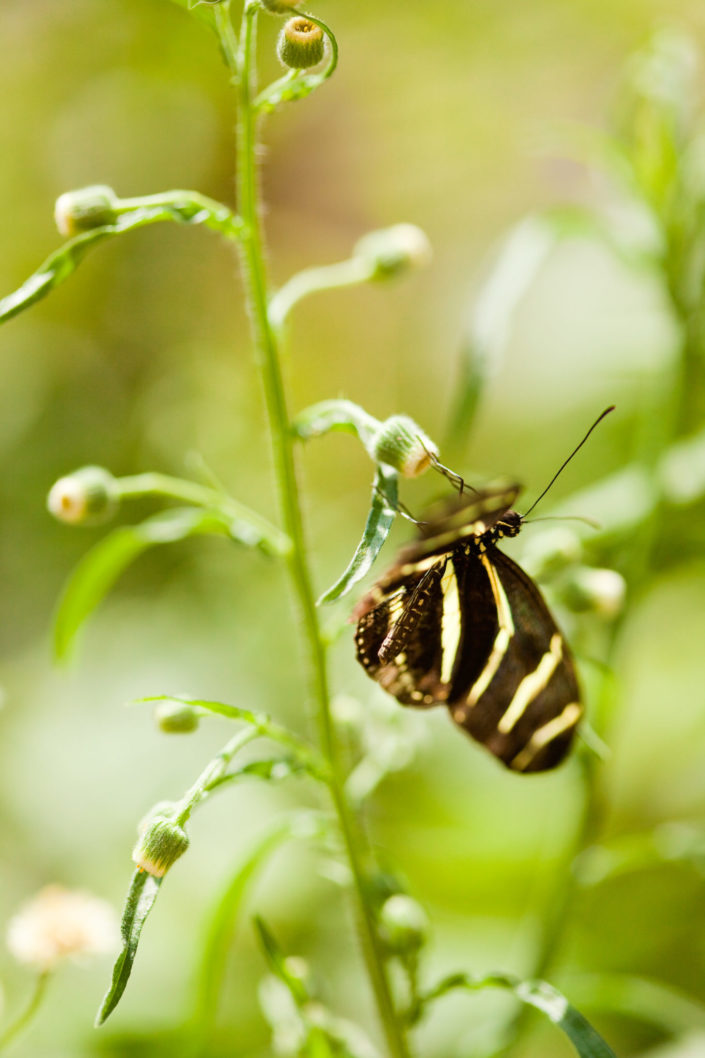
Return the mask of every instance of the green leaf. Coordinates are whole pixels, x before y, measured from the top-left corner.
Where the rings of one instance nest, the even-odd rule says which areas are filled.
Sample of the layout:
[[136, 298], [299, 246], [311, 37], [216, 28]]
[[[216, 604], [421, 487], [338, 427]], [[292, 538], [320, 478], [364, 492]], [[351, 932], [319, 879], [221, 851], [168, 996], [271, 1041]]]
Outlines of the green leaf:
[[125, 903], [121, 925], [123, 948], [114, 965], [112, 980], [96, 1018], [96, 1025], [101, 1025], [116, 1007], [125, 989], [131, 973], [144, 923], [155, 902], [162, 880], [138, 869], [133, 874]]
[[478, 978], [463, 974], [455, 974], [443, 980], [432, 991], [421, 997], [422, 1007], [456, 989], [475, 991], [495, 987], [512, 992], [521, 1002], [538, 1010], [565, 1033], [574, 1046], [580, 1058], [616, 1058], [615, 1053], [581, 1013], [573, 1007], [559, 991], [545, 982], [532, 980], [524, 981], [513, 976], [497, 973]]
[[140, 555], [150, 547], [175, 542], [197, 534], [229, 534], [229, 522], [219, 513], [202, 509], [188, 508], [178, 508], [156, 514], [139, 525], [118, 528], [103, 539], [81, 559], [70, 576], [59, 601], [54, 627], [54, 648], [56, 657], [61, 660], [68, 655], [80, 627], [106, 595], [123, 571]]
[[493, 269], [475, 299], [460, 354], [459, 378], [454, 391], [454, 406], [451, 412], [448, 436], [444, 447], [462, 453], [482, 395], [488, 382], [501, 366], [517, 312], [524, 298], [557, 243], [556, 233], [542, 216], [529, 216], [514, 227], [505, 239]]
[[253, 920], [261, 944], [270, 967], [275, 976], [285, 984], [297, 1005], [302, 1005], [308, 1000], [309, 996], [300, 978], [291, 973], [288, 967], [286, 958], [274, 936], [264, 921], [260, 916], [255, 916]]
[[[325, 818], [317, 813], [308, 811], [295, 814], [284, 820], [278, 820], [260, 836], [239, 865], [218, 901], [208, 926], [200, 966], [196, 1020], [199, 1028], [199, 1034], [206, 1042], [216, 1020], [219, 998], [221, 994], [234, 933], [248, 891], [254, 878], [276, 850], [287, 841], [299, 839], [312, 840], [326, 833], [328, 824]], [[209, 1049], [204, 1045], [203, 1053]]]
[[698, 1029], [705, 1028], [705, 1006], [689, 995], [667, 983], [646, 978], [623, 974], [604, 974], [586, 975], [582, 974], [570, 979], [571, 994], [575, 996], [582, 1006], [625, 1015], [675, 1035]]
[[236, 232], [239, 222], [226, 207], [196, 194], [187, 192], [172, 192], [174, 200], [136, 208], [117, 217], [115, 223], [90, 230], [71, 239], [47, 258], [36, 272], [32, 275], [14, 292], [0, 300], [0, 322], [8, 320], [47, 295], [74, 272], [89, 250], [102, 241], [152, 223], [168, 221], [191, 224], [204, 224], [226, 234]]
[[372, 496], [372, 500], [363, 535], [349, 564], [341, 576], [318, 600], [318, 605], [328, 603], [342, 597], [359, 581], [365, 576], [373, 564], [386, 540], [397, 512], [397, 473], [388, 467], [381, 465], [377, 469]]

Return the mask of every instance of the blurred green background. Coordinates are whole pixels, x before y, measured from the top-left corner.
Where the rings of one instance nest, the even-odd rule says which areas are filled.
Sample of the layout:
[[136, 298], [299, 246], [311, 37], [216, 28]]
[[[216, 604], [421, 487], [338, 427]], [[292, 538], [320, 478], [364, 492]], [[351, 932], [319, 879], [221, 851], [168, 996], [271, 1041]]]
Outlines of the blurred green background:
[[[50, 880], [91, 889], [119, 907], [130, 875], [135, 823], [155, 800], [180, 795], [228, 734], [216, 720], [187, 740], [158, 735], [147, 712], [123, 702], [148, 693], [190, 693], [265, 709], [302, 730], [307, 724], [297, 635], [285, 582], [273, 563], [215, 540], [195, 541], [143, 557], [100, 610], [70, 671], [52, 667], [48, 635], [53, 605], [67, 572], [101, 532], [58, 526], [44, 511], [45, 494], [56, 477], [89, 462], [125, 475], [149, 469], [184, 474], [198, 452], [239, 498], [274, 517], [268, 445], [235, 262], [228, 248], [206, 231], [157, 226], [106, 244], [54, 295], [0, 329], [0, 548], [2, 629], [0, 740], [0, 922]], [[605, 127], [625, 60], [663, 17], [675, 20], [705, 46], [705, 9], [695, 0], [564, 0], [395, 2], [327, 0], [314, 10], [333, 25], [341, 46], [340, 70], [323, 90], [268, 120], [262, 170], [273, 277], [278, 284], [299, 267], [343, 258], [363, 232], [402, 220], [420, 224], [435, 246], [433, 267], [403, 282], [313, 297], [293, 316], [286, 362], [293, 409], [330, 397], [347, 396], [378, 417], [407, 412], [438, 440], [446, 430], [466, 322], [499, 238], [527, 212], [558, 203], [603, 202], [611, 192], [569, 159], [575, 123]], [[3, 0], [0, 10], [0, 294], [13, 290], [60, 241], [52, 222], [53, 202], [63, 190], [99, 181], [126, 197], [184, 186], [232, 203], [232, 99], [210, 32], [166, 0]], [[549, 899], [576, 821], [579, 797], [575, 767], [528, 780], [506, 774], [439, 714], [400, 719], [419, 741], [416, 761], [382, 785], [369, 820], [377, 843], [432, 915], [434, 939], [428, 972], [503, 970], [530, 972], [542, 901]], [[462, 469], [486, 478], [515, 474], [534, 497], [603, 406], [619, 405], [556, 488], [556, 499], [622, 466], [633, 454], [637, 424], [674, 352], [674, 326], [658, 286], [588, 239], [575, 238], [550, 255], [520, 309], [480, 409]], [[689, 557], [675, 568], [669, 553], [633, 591], [618, 654], [619, 709], [606, 776], [608, 837], [641, 832], [668, 821], [702, 823], [705, 804], [704, 578], [702, 507], [691, 512]], [[22, 1056], [181, 1055], [202, 929], [211, 905], [265, 820], [306, 796], [299, 787], [253, 785], [233, 789], [194, 820], [192, 850], [170, 876], [147, 928], [129, 991], [109, 1025], [96, 1034], [90, 1023], [109, 976], [109, 965], [64, 971], [54, 983], [39, 1022], [12, 1053]], [[580, 895], [561, 952], [564, 990], [583, 973], [626, 973], [660, 980], [705, 1002], [705, 892], [702, 873], [679, 863], [625, 874]], [[272, 861], [252, 902], [275, 926], [287, 949], [310, 957], [336, 1010], [369, 1021], [367, 988], [340, 898], [309, 852], [288, 848]], [[335, 435], [312, 444], [302, 455], [308, 529], [321, 590], [341, 571], [359, 538], [368, 502], [372, 465], [352, 438]], [[419, 1052], [433, 1058], [478, 1054], [512, 1004], [486, 994], [444, 1001], [421, 1030]], [[268, 1036], [254, 997], [264, 966], [248, 927], [239, 934], [223, 1011], [223, 1054], [266, 1055]], [[690, 1050], [666, 1050], [668, 1032], [640, 1018], [587, 1010], [621, 1056], [705, 1054], [705, 1018], [691, 1010]], [[333, 654], [335, 691], [379, 708], [381, 695], [356, 666], [347, 629]], [[560, 1058], [570, 1046], [539, 1025], [516, 1055]], [[7, 1012], [23, 1002], [29, 977], [0, 954]], [[262, 28], [262, 68], [274, 75], [275, 19]], [[403, 497], [413, 507], [424, 490], [410, 485]], [[345, 622], [343, 604], [329, 620]]]

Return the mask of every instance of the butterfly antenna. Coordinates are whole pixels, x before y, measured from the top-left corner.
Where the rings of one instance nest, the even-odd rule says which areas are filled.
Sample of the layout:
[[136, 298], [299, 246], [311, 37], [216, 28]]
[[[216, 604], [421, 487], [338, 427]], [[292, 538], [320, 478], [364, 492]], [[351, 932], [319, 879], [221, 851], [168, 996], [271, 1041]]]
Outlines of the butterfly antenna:
[[[595, 520], [585, 516], [567, 515], [557, 515], [553, 516], [544, 516], [532, 519], [525, 524], [532, 524], [549, 520], [567, 520], [578, 521], [587, 525], [594, 530], [598, 530], [602, 529], [602, 525]], [[521, 521], [526, 522], [525, 517]]]
[[613, 404], [603, 411], [591, 426], [580, 442], [563, 463], [540, 495], [522, 517], [522, 521], [527, 517], [543, 498], [547, 493], [568, 464], [586, 442], [591, 434], [600, 422], [610, 413], [616, 408]]

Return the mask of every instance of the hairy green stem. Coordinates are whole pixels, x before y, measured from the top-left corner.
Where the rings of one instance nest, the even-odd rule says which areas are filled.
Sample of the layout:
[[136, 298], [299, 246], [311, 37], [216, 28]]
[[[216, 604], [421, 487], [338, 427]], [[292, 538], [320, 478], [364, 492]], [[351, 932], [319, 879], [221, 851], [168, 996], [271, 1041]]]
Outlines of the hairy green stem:
[[389, 1053], [392, 1058], [407, 1058], [409, 1053], [395, 1012], [381, 947], [368, 897], [363, 867], [362, 837], [344, 796], [340, 763], [332, 723], [326, 661], [316, 608], [304, 537], [293, 450], [294, 438], [290, 424], [276, 338], [269, 319], [267, 284], [259, 209], [256, 163], [255, 81], [253, 63], [256, 22], [259, 5], [256, 0], [248, 0], [245, 6], [237, 53], [232, 53], [233, 37], [221, 31], [221, 42], [231, 67], [235, 69], [238, 100], [238, 155], [237, 178], [238, 206], [245, 227], [240, 244], [242, 267], [254, 336], [256, 361], [261, 375], [271, 434], [278, 499], [285, 531], [293, 543], [287, 565], [302, 617], [308, 652], [310, 690], [316, 704], [320, 746], [332, 770], [330, 787], [354, 882], [363, 951]]

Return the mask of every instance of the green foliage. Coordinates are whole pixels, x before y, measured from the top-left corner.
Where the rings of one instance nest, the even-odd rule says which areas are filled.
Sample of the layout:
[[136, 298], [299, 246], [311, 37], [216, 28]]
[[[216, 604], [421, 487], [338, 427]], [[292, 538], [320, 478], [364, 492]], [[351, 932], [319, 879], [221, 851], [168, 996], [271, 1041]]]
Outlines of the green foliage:
[[[321, 86], [335, 70], [339, 50], [331, 29], [312, 15], [329, 42], [328, 63], [319, 73], [290, 72], [257, 93], [255, 53], [257, 2], [246, 3], [239, 32], [231, 22], [231, 4], [174, 0], [214, 30], [232, 75], [239, 111], [237, 186], [241, 216], [197, 193], [177, 191], [138, 199], [116, 200], [118, 218], [66, 241], [19, 289], [0, 302], [0, 321], [10, 318], [41, 299], [71, 274], [93, 246], [115, 235], [161, 221], [203, 225], [239, 245], [254, 341], [268, 411], [282, 530], [220, 491], [157, 475], [118, 480], [121, 496], [160, 495], [196, 505], [156, 514], [139, 525], [118, 527], [85, 555], [67, 584], [58, 609], [55, 637], [56, 656], [66, 657], [81, 627], [127, 567], [149, 548], [212, 533], [261, 550], [285, 568], [298, 603], [309, 666], [307, 693], [292, 693], [315, 708], [319, 749], [262, 712], [209, 699], [160, 695], [142, 700], [189, 705], [196, 719], [207, 712], [241, 725], [172, 808], [167, 820], [179, 829], [210, 796], [250, 777], [271, 783], [295, 777], [314, 780], [309, 789], [327, 799], [330, 813], [314, 810], [272, 822], [239, 861], [211, 919], [202, 958], [195, 1030], [206, 1050], [213, 1033], [232, 938], [251, 883], [277, 848], [292, 839], [329, 843], [341, 879], [354, 898], [369, 982], [389, 1058], [409, 1058], [409, 1033], [434, 1003], [451, 991], [503, 990], [559, 1027], [581, 1058], [615, 1058], [612, 1049], [563, 994], [540, 978], [553, 974], [565, 924], [581, 894], [613, 878], [654, 865], [684, 862], [703, 872], [703, 837], [699, 828], [632, 834], [615, 843], [596, 844], [606, 796], [596, 758], [582, 756], [576, 831], [567, 843], [552, 899], [547, 900], [531, 976], [452, 974], [425, 992], [418, 983], [427, 948], [425, 928], [394, 948], [373, 881], [380, 873], [377, 852], [368, 837], [359, 811], [383, 779], [412, 759], [412, 740], [362, 724], [342, 753], [334, 729], [323, 637], [315, 607], [294, 456], [295, 443], [341, 429], [356, 436], [376, 464], [372, 497], [362, 537], [345, 571], [318, 602], [341, 599], [369, 572], [400, 509], [397, 472], [375, 456], [374, 440], [382, 424], [349, 400], [324, 401], [291, 417], [281, 367], [281, 333], [290, 309], [309, 293], [366, 282], [375, 276], [356, 259], [300, 273], [272, 295], [266, 275], [256, 163], [256, 118]], [[704, 380], [705, 320], [704, 119], [691, 107], [690, 42], [670, 32], [658, 33], [628, 68], [614, 126], [607, 135], [591, 138], [592, 155], [610, 175], [620, 197], [641, 217], [638, 238], [593, 210], [556, 207], [520, 222], [510, 234], [477, 300], [463, 349], [448, 436], [449, 447], [462, 453], [486, 388], [500, 367], [522, 306], [556, 247], [577, 236], [597, 240], [628, 267], [649, 272], [668, 307], [679, 339], [678, 354], [666, 365], [640, 417], [631, 462], [566, 500], [559, 509], [597, 517], [603, 523], [585, 550], [610, 567], [619, 565], [635, 591], [647, 583], [659, 542], [671, 542], [677, 513], [701, 503], [705, 492]], [[254, 924], [269, 970], [263, 1003], [279, 1052], [318, 1058], [365, 1058], [376, 1051], [359, 1029], [333, 1014], [300, 960], [285, 955], [272, 929], [258, 916]], [[702, 1023], [699, 1005], [657, 983], [602, 977], [581, 993], [597, 1009], [621, 1010], [676, 1034]], [[623, 617], [600, 625], [592, 611], [575, 620], [575, 646], [600, 655], [591, 717], [596, 745], [609, 741], [616, 688], [610, 671], [619, 653]], [[102, 1023], [117, 1006], [129, 979], [145, 922], [162, 881], [139, 869], [132, 879], [122, 919], [122, 947], [97, 1022]], [[238, 757], [261, 737], [284, 748], [275, 755]], [[552, 587], [570, 610], [582, 609], [562, 588], [557, 576]], [[524, 1029], [521, 1015], [506, 1027], [510, 1044]], [[575, 578], [592, 567], [575, 568], [570, 558], [560, 576]], [[407, 995], [396, 986], [399, 968]]]
[[117, 218], [114, 224], [98, 227], [72, 238], [45, 260], [38, 270], [23, 283], [16, 291], [0, 300], [0, 322], [10, 319], [46, 296], [73, 273], [90, 250], [105, 240], [154, 223], [168, 221], [189, 224], [203, 224], [231, 238], [240, 232], [239, 220], [224, 206], [195, 193], [176, 191], [146, 199], [123, 200], [122, 205], [127, 211]]
[[128, 982], [132, 969], [143, 926], [156, 900], [162, 880], [138, 869], [133, 873], [124, 908], [121, 926], [123, 948], [115, 964], [111, 984], [104, 998], [96, 1019], [96, 1025], [102, 1025], [118, 1004]]
[[184, 508], [161, 512], [138, 525], [121, 527], [113, 531], [86, 554], [76, 567], [66, 585], [59, 602], [54, 624], [54, 646], [56, 658], [66, 658], [82, 625], [106, 595], [118, 578], [132, 562], [151, 547], [177, 542], [197, 534], [210, 534], [229, 535], [231, 527], [226, 519], [218, 512]]

